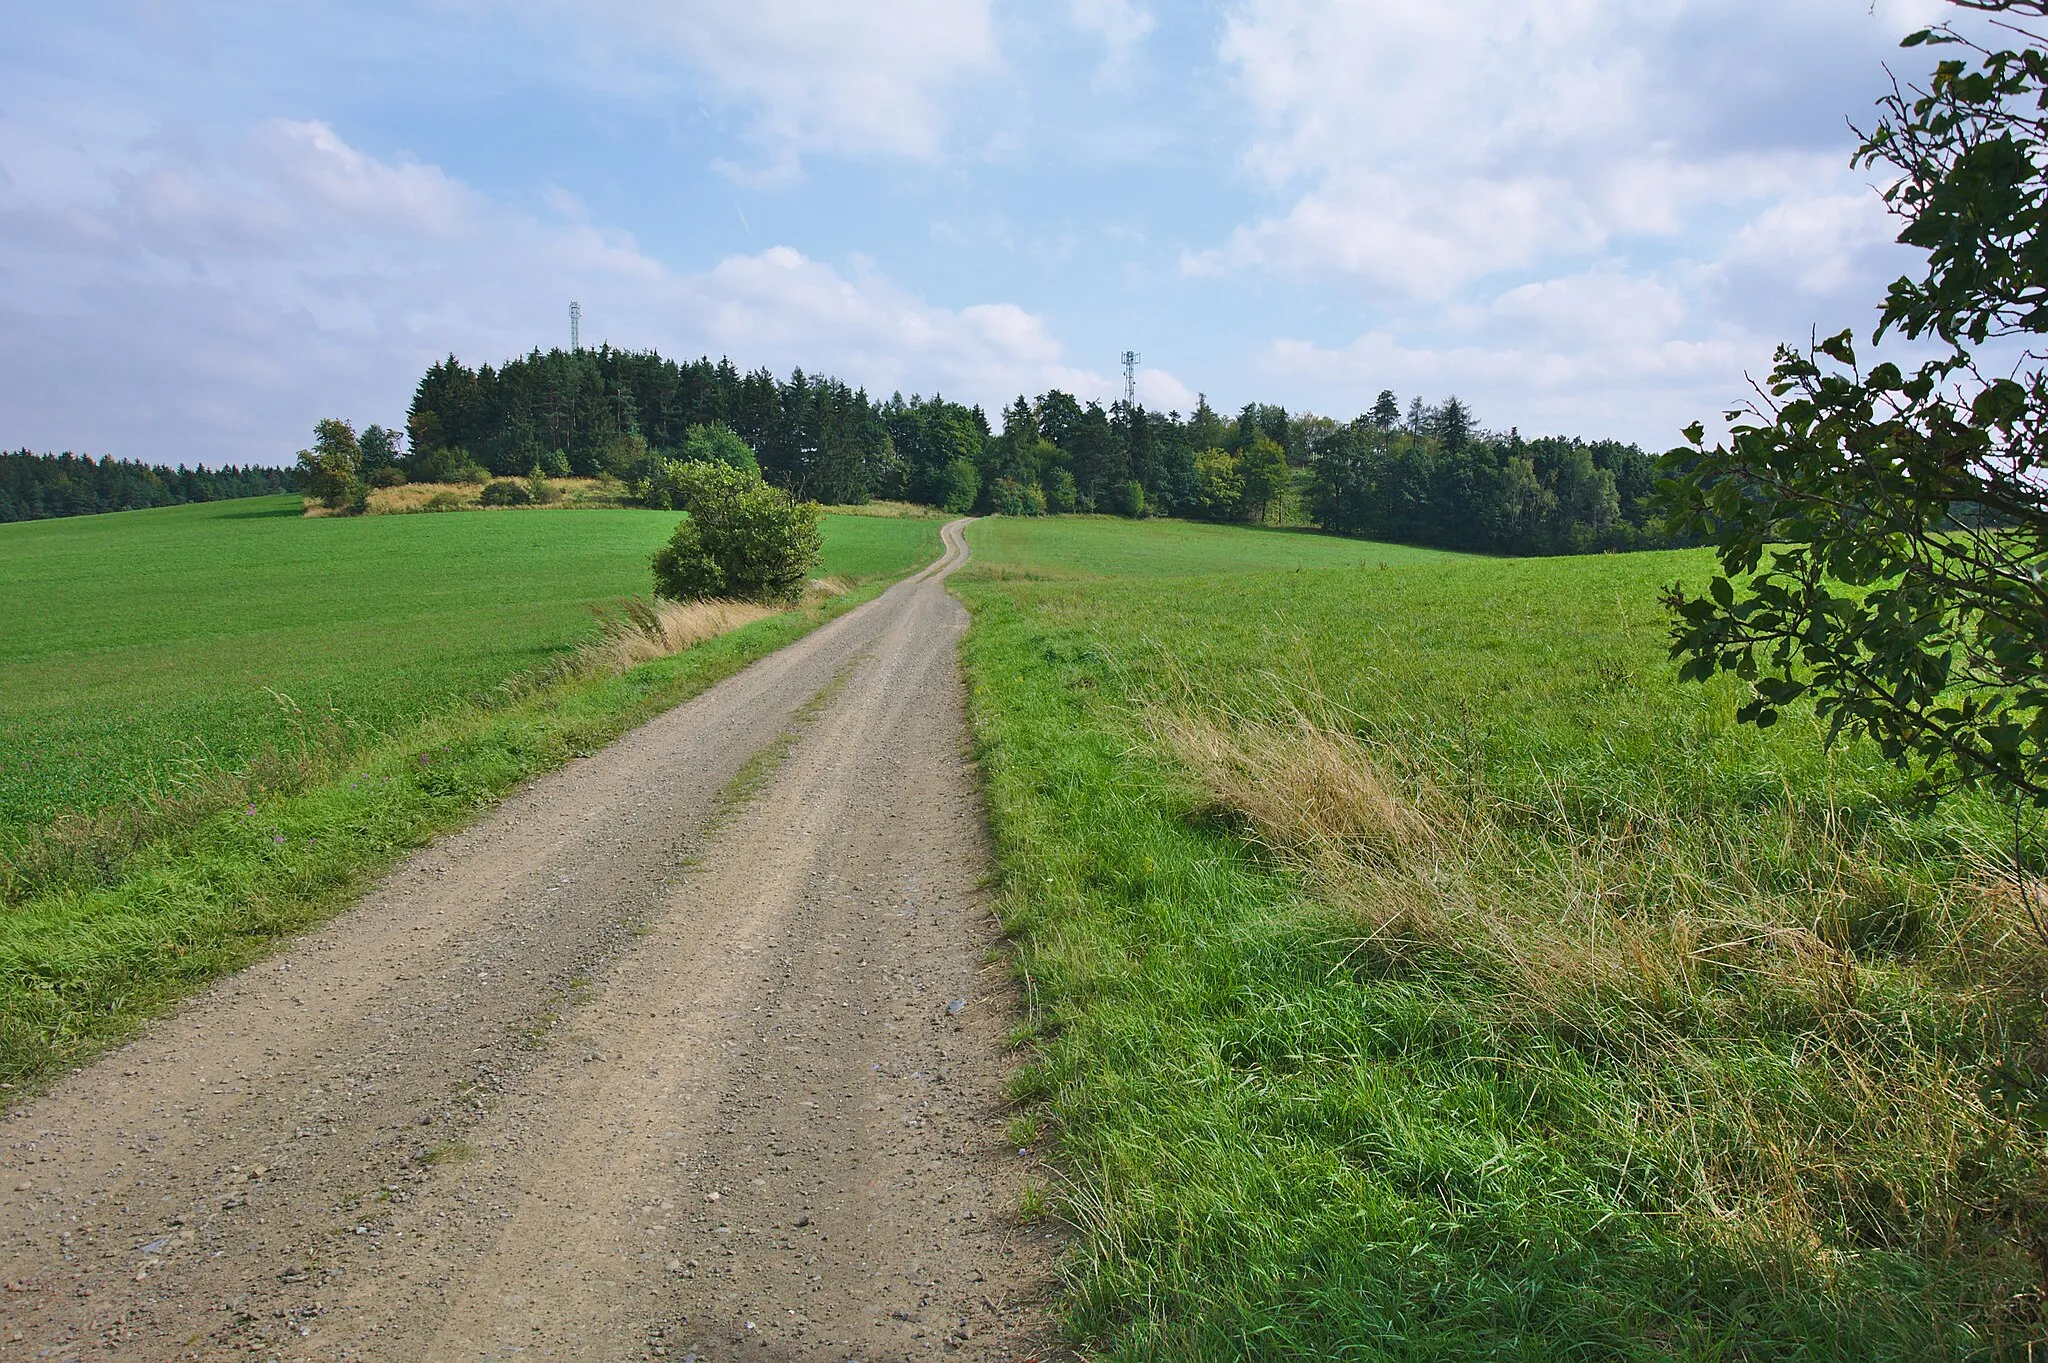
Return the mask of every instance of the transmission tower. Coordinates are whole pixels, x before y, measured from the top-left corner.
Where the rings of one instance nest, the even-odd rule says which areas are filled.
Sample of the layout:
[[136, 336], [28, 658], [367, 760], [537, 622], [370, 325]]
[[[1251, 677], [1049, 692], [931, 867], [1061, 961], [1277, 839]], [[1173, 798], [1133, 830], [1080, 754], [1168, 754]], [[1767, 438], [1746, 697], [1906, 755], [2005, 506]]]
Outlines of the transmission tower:
[[1127, 409], [1134, 407], [1135, 391], [1135, 372], [1141, 356], [1135, 351], [1127, 350], [1121, 356], [1124, 370], [1125, 380], [1123, 401]]
[[580, 325], [581, 315], [580, 302], [572, 301], [569, 306], [569, 314], [572, 352], [580, 352]]

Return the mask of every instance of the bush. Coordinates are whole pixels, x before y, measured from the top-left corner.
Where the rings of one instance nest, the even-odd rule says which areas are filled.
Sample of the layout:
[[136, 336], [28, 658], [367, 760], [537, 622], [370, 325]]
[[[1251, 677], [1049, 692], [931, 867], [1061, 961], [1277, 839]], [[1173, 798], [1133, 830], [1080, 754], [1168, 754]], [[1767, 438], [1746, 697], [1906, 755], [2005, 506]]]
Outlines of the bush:
[[939, 504], [943, 510], [957, 514], [971, 511], [979, 497], [979, 474], [973, 461], [963, 456], [954, 459], [947, 465], [936, 489]]
[[715, 463], [758, 474], [760, 470], [755, 452], [743, 438], [721, 422], [689, 426], [679, 457], [682, 462]]
[[[466, 448], [444, 446], [416, 450], [401, 461], [404, 473], [412, 483], [462, 482], [484, 482], [486, 477]], [[460, 475], [473, 468], [481, 475], [473, 479]]]
[[636, 433], [613, 436], [599, 452], [596, 471], [601, 475], [627, 480], [643, 477], [655, 460], [644, 437]]
[[535, 499], [532, 493], [524, 483], [510, 479], [501, 479], [489, 483], [483, 490], [479, 499], [481, 505], [489, 507], [503, 507], [531, 505]]
[[641, 504], [657, 509], [686, 509], [684, 493], [693, 475], [688, 471], [694, 466], [704, 465], [729, 468], [759, 478], [759, 467], [753, 451], [739, 436], [720, 423], [690, 427], [678, 458], [653, 460], [644, 474], [633, 481], [630, 495]]
[[1222, 449], [1210, 449], [1197, 454], [1195, 461], [1196, 483], [1194, 505], [1190, 508], [1199, 518], [1216, 521], [1230, 521], [1242, 518], [1245, 499], [1245, 479], [1241, 462], [1237, 457]]
[[1039, 516], [1045, 514], [1047, 500], [1037, 485], [1025, 485], [1012, 478], [999, 478], [991, 489], [991, 506], [996, 514], [1011, 516]]
[[721, 596], [760, 601], [794, 601], [800, 596], [822, 552], [818, 504], [800, 503], [754, 474], [721, 464], [671, 462], [667, 467], [677, 505], [690, 515], [652, 559], [656, 594], [676, 601]]
[[405, 485], [408, 480], [404, 472], [392, 465], [386, 465], [377, 468], [368, 475], [366, 482], [370, 488], [387, 488]]
[[1130, 518], [1140, 518], [1146, 514], [1144, 489], [1140, 483], [1134, 480], [1123, 480], [1111, 484], [1103, 500], [1103, 508], [1113, 514]]
[[562, 478], [570, 475], [571, 467], [567, 454], [558, 448], [547, 452], [539, 458], [538, 467], [541, 473], [550, 478]]
[[1046, 479], [1045, 494], [1046, 510], [1055, 514], [1069, 514], [1077, 510], [1079, 498], [1077, 485], [1072, 473], [1063, 468], [1054, 468]]

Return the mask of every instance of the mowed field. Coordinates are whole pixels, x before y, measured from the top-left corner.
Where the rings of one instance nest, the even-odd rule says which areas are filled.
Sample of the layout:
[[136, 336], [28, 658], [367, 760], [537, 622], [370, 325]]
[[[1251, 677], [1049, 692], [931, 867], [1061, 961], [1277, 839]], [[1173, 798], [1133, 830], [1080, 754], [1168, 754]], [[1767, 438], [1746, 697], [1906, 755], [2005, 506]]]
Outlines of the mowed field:
[[1735, 688], [1678, 684], [1665, 655], [1660, 585], [1707, 574], [1703, 553], [1511, 561], [1453, 557], [1265, 532], [1073, 518], [971, 526], [977, 558], [954, 582], [975, 617], [965, 655], [1011, 930], [1034, 1009], [1013, 1137], [1055, 1157], [1051, 1203], [1076, 1226], [1071, 1323], [1100, 1359], [2021, 1357], [2043, 1334], [2039, 1248], [2048, 1225], [2040, 1023], [2048, 950], [1996, 868], [2010, 825], [1969, 801], [1916, 811], [1896, 775], [1859, 744], [1828, 752], [1808, 717], [1764, 733], [1734, 723]]
[[[338, 725], [351, 740], [376, 741], [549, 660], [593, 633], [592, 607], [651, 590], [648, 559], [679, 519], [673, 512], [610, 510], [303, 519], [297, 497], [275, 497], [0, 526], [0, 838], [60, 815], [155, 798], [199, 770], [240, 769], [266, 751], [296, 746]], [[859, 582], [900, 574], [938, 554], [937, 520], [828, 516], [823, 573]]]
[[278, 939], [340, 908], [401, 854], [470, 819], [518, 785], [709, 687], [937, 556], [939, 520], [849, 515], [826, 518], [824, 572], [862, 585], [837, 598], [770, 617], [628, 671], [551, 678], [547, 668], [599, 629], [590, 609], [650, 591], [649, 556], [677, 523], [675, 513], [597, 510], [301, 519], [296, 498], [271, 498], [0, 526], [0, 1089], [24, 1090], [119, 1039], [166, 1002], [261, 955]]

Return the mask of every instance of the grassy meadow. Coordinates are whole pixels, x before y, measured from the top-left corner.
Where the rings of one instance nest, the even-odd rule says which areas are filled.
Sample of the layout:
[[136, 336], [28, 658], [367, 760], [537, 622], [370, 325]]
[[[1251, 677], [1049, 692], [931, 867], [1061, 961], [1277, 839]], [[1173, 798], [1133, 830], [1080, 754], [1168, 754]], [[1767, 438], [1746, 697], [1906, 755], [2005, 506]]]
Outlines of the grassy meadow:
[[[336, 727], [372, 743], [549, 660], [592, 633], [591, 607], [650, 589], [648, 558], [679, 519], [674, 512], [603, 511], [301, 520], [298, 498], [278, 496], [0, 527], [0, 838], [62, 815], [156, 798], [197, 769], [234, 769]], [[826, 521], [825, 574], [858, 582], [899, 575], [937, 555], [937, 523], [835, 515]]]
[[771, 617], [621, 675], [559, 676], [560, 663], [599, 632], [591, 609], [650, 589], [648, 558], [677, 522], [675, 512], [596, 511], [303, 519], [297, 497], [274, 497], [0, 526], [0, 1083], [19, 1084], [87, 1055], [168, 998], [258, 954], [279, 934], [316, 921], [395, 856], [471, 816], [517, 784], [711, 684], [938, 555], [938, 520], [828, 515], [822, 572], [856, 588], [840, 598]]
[[1011, 930], [1034, 1011], [1013, 1136], [1055, 1157], [1054, 1206], [1076, 1226], [1071, 1325], [1101, 1359], [2020, 1358], [2042, 1336], [2042, 1255], [2048, 1244], [2048, 1060], [2040, 1041], [2048, 949], [1997, 870], [2007, 827], [1980, 804], [1913, 810], [1898, 776], [1860, 745], [1827, 752], [1809, 719], [1762, 732], [1734, 723], [1735, 688], [1678, 684], [1666, 659], [1658, 587], [1708, 569], [1696, 552], [1514, 561], [1440, 555], [1278, 532], [1075, 518], [977, 523], [974, 562], [953, 580], [975, 617], [964, 649]]

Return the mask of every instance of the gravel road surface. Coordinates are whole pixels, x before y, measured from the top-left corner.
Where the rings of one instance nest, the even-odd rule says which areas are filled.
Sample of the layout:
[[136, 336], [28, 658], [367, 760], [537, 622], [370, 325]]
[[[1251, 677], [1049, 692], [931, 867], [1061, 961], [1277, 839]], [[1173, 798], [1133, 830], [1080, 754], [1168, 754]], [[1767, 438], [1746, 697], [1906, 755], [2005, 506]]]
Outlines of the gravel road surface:
[[472, 828], [416, 854], [345, 915], [202, 995], [0, 1122], [0, 1359], [809, 1360], [1047, 1357], [1055, 1232], [1015, 1216], [1032, 1163], [1004, 1141], [1005, 1034], [1019, 1016], [983, 891], [990, 865], [955, 652], [966, 614], [939, 583], [966, 555], [958, 522], [940, 564], [605, 749], [525, 788]]

